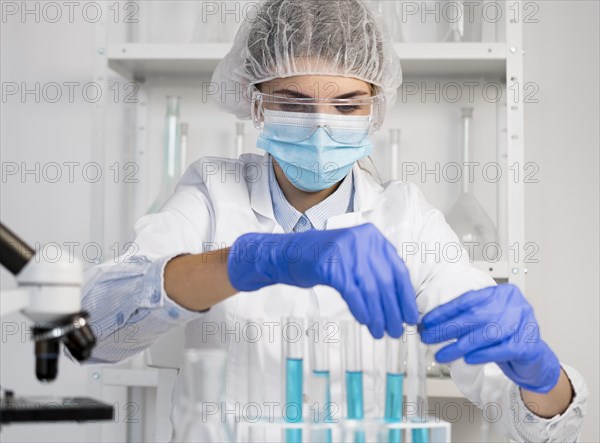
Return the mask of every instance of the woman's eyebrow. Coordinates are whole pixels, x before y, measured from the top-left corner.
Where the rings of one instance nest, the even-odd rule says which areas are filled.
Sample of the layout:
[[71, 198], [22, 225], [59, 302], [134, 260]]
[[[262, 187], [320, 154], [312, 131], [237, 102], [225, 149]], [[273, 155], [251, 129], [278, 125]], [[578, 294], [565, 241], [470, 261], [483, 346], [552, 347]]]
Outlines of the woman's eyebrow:
[[[307, 95], [291, 89], [279, 89], [273, 92], [273, 94], [280, 94], [290, 96], [296, 98], [307, 98], [305, 99], [315, 98], [315, 97]], [[357, 91], [348, 92], [332, 98], [335, 99], [346, 99], [355, 97], [360, 96], [369, 95], [369, 93], [363, 90], [355, 90]]]
[[369, 95], [369, 93], [363, 90], [356, 90], [356, 91], [345, 93], [334, 98], [339, 99], [344, 99], [351, 98], [359, 96]]
[[273, 94], [278, 94], [287, 95], [296, 98], [313, 98], [313, 97], [306, 95], [294, 90], [288, 89], [281, 89], [273, 91]]

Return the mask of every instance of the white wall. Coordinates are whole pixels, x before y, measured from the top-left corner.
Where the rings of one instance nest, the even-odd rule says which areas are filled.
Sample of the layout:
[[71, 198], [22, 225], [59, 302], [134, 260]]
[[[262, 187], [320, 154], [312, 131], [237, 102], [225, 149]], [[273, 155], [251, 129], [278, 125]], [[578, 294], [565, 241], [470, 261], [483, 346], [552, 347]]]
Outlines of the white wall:
[[[27, 96], [25, 104], [18, 98], [3, 97], [2, 105], [1, 150], [3, 166], [15, 161], [20, 169], [23, 161], [31, 170], [38, 161], [41, 167], [49, 162], [88, 162], [90, 158], [89, 144], [92, 120], [89, 105], [80, 101], [69, 106], [58, 103], [36, 103], [34, 96]], [[31, 244], [53, 242], [87, 242], [89, 237], [90, 215], [90, 186], [78, 178], [77, 185], [62, 181], [55, 184], [36, 183], [36, 176], [32, 174], [21, 180], [20, 176], [2, 177], [1, 214], [2, 222]], [[9, 21], [2, 23], [2, 88], [9, 82], [26, 83], [32, 90], [35, 82], [45, 83], [51, 81], [81, 81], [91, 78], [91, 63], [90, 46], [93, 28], [78, 23], [69, 27], [38, 23], [22, 24]], [[63, 359], [59, 369], [59, 378], [55, 383], [43, 386], [35, 379], [33, 349], [30, 337], [24, 336], [26, 320], [20, 314], [2, 318], [1, 387], [15, 390], [18, 394], [59, 395], [85, 394], [85, 372]], [[1, 438], [7, 441], [80, 441], [85, 439], [85, 430], [72, 425], [53, 424], [35, 427], [14, 425], [2, 427]], [[15, 283], [9, 273], [2, 269], [2, 288]], [[15, 335], [9, 334], [14, 326], [18, 327]]]
[[556, 352], [561, 360], [577, 368], [585, 377], [591, 391], [588, 414], [581, 441], [596, 441], [600, 440], [599, 423], [599, 312], [599, 193], [599, 70], [599, 3], [587, 1], [544, 1], [540, 3], [539, 23], [526, 25], [524, 29], [525, 65], [525, 79], [539, 84], [539, 103], [526, 105], [525, 125], [526, 159], [540, 165], [540, 184], [526, 184], [526, 239], [540, 244], [539, 264], [528, 266], [527, 295], [533, 302], [543, 336]]
[[[526, 106], [526, 160], [540, 164], [540, 184], [526, 186], [527, 219], [527, 240], [539, 242], [539, 264], [530, 264], [527, 295], [534, 305], [544, 336], [561, 358], [581, 371], [587, 379], [590, 389], [589, 413], [582, 437], [583, 441], [600, 441], [599, 417], [598, 306], [598, 225], [598, 167], [599, 163], [598, 114], [598, 3], [586, 1], [539, 1], [538, 23], [525, 25], [525, 79], [539, 84], [539, 103]], [[1, 117], [1, 162], [32, 163], [92, 162], [93, 105], [80, 98], [75, 104], [35, 102], [30, 96], [25, 104], [14, 98], [3, 99]], [[81, 19], [71, 23], [35, 23], [30, 20], [25, 22], [10, 20], [2, 24], [2, 82], [70, 82], [86, 83], [93, 80], [94, 25]], [[82, 245], [94, 240], [91, 232], [92, 184], [78, 176], [75, 183], [36, 183], [31, 175], [24, 181], [11, 177], [2, 183], [1, 219], [29, 242], [78, 242]], [[33, 376], [33, 351], [31, 343], [22, 344], [21, 334], [6, 335], [8, 323], [21, 324], [21, 316], [2, 318], [1, 385], [25, 394], [86, 394], [88, 371], [63, 359], [58, 380], [49, 386], [38, 385]], [[80, 425], [13, 426], [2, 429], [2, 441], [84, 441], [87, 427]], [[128, 160], [117, 140], [126, 137], [119, 128], [126, 125], [121, 114], [112, 113], [106, 130], [110, 140], [107, 162]], [[204, 116], [194, 111], [193, 116], [199, 140], [201, 133]], [[478, 435], [461, 428], [458, 437], [475, 441]], [[2, 269], [2, 288], [14, 285], [12, 278]], [[123, 241], [116, 230], [114, 241]], [[119, 193], [111, 183], [111, 192]], [[232, 136], [225, 141], [232, 146]]]
[[[55, 243], [64, 248], [73, 247], [74, 255], [81, 258], [83, 249], [95, 241], [91, 234], [92, 192], [96, 186], [104, 186], [107, 170], [97, 183], [92, 175], [84, 175], [83, 167], [92, 163], [93, 100], [82, 96], [82, 87], [93, 81], [94, 24], [81, 18], [81, 3], [71, 24], [66, 14], [57, 24], [44, 20], [41, 12], [24, 17], [1, 16], [1, 76], [3, 96], [1, 106], [0, 151], [3, 170], [0, 203], [2, 222], [32, 246]], [[64, 358], [60, 360], [59, 375], [53, 383], [42, 385], [35, 377], [34, 350], [30, 332], [30, 322], [19, 313], [2, 318], [0, 381], [2, 388], [14, 390], [17, 395], [88, 396], [88, 370]], [[59, 424], [3, 426], [0, 435], [1, 441], [88, 441], [89, 425]], [[2, 288], [15, 286], [14, 279], [3, 267], [0, 271]], [[73, 103], [69, 103], [69, 88], [64, 83], [73, 82]], [[60, 99], [54, 103], [57, 89], [50, 85], [54, 82], [59, 84]], [[17, 82], [18, 94], [8, 94], [13, 82]], [[14, 164], [19, 169], [16, 175], [6, 174]], [[74, 163], [72, 181], [66, 163]], [[123, 413], [121, 413], [116, 427], [123, 429]], [[35, 11], [34, 2], [27, 2], [27, 9]], [[25, 88], [34, 92], [21, 97], [21, 93]], [[33, 172], [22, 177], [24, 167]], [[2, 2], [3, 13], [7, 2]], [[46, 17], [52, 17], [48, 9]], [[60, 165], [58, 170], [52, 163]], [[16, 3], [18, 8], [24, 4]]]

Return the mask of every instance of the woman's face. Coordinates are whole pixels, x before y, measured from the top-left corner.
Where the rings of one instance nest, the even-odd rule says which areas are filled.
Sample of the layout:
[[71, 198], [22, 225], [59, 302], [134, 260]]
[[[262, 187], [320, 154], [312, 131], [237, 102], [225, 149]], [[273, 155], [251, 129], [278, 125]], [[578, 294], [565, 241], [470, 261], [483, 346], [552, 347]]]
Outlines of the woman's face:
[[[372, 94], [371, 84], [358, 79], [334, 76], [301, 75], [293, 77], [276, 79], [256, 85], [265, 97], [262, 106], [266, 109], [275, 111], [309, 113], [331, 114], [355, 116], [368, 115], [372, 112], [371, 98]], [[289, 201], [297, 210], [304, 212], [330, 195], [339, 187], [339, 182], [324, 190], [317, 192], [305, 192], [295, 187], [288, 179], [278, 163], [274, 159], [274, 169], [278, 182]], [[359, 101], [354, 103], [343, 102], [325, 103], [320, 101], [334, 99], [353, 99]], [[269, 103], [269, 96], [276, 96], [274, 100]], [[309, 99], [299, 101], [294, 99]], [[306, 100], [311, 104], [305, 104]]]
[[[366, 99], [372, 96], [372, 89], [370, 84], [361, 80], [346, 77], [332, 76], [303, 75], [292, 77], [271, 80], [258, 85], [261, 92], [265, 94], [293, 99], [315, 99], [320, 100], [343, 99]], [[370, 115], [371, 107], [366, 103], [354, 105], [339, 105], [322, 103], [307, 105], [302, 105], [297, 102], [279, 103], [264, 103], [265, 108], [278, 111], [331, 113], [341, 115]]]

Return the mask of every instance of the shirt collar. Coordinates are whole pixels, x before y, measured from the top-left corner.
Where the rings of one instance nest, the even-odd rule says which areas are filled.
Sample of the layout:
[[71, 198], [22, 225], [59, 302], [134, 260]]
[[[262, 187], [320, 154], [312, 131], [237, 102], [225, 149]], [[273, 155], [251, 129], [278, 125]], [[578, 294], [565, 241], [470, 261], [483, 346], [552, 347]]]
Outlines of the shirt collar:
[[[326, 228], [328, 219], [332, 217], [353, 211], [354, 189], [354, 185], [353, 172], [350, 172], [342, 181], [338, 189], [325, 200], [306, 211], [305, 215], [315, 229], [322, 230]], [[303, 214], [294, 208], [286, 199], [276, 179], [271, 161], [268, 170], [269, 176], [269, 184], [275, 218], [282, 227], [286, 233], [292, 232], [294, 228]]]

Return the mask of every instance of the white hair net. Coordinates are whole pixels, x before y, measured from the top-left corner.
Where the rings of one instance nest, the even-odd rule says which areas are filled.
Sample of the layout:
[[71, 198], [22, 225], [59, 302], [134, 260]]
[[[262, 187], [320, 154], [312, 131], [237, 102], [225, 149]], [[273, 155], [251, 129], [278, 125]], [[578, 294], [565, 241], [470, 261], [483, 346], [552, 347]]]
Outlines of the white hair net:
[[219, 92], [213, 96], [223, 109], [245, 120], [251, 118], [251, 90], [253, 85], [274, 79], [302, 75], [325, 75], [351, 77], [373, 84], [384, 94], [388, 108], [395, 104], [398, 88], [402, 82], [400, 61], [380, 15], [365, 2], [358, 0], [264, 0], [254, 4], [254, 14], [244, 20], [235, 38], [232, 49], [218, 65], [212, 79]]

